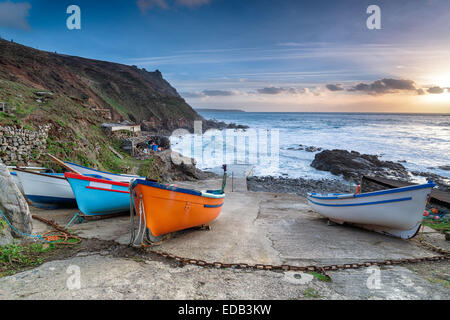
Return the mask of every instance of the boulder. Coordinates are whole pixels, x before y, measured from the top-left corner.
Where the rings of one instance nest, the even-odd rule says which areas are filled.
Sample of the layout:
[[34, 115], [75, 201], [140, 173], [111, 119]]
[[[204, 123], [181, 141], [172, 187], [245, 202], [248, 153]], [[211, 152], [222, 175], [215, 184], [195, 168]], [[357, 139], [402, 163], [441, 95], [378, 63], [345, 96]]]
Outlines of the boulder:
[[[28, 204], [16, 185], [13, 181], [7, 168], [4, 164], [0, 163], [0, 209], [12, 225], [21, 232], [31, 234], [33, 226], [32, 225], [32, 219]], [[22, 236], [13, 230], [11, 230], [12, 237], [19, 238]]]
[[387, 177], [395, 177], [410, 180], [408, 172], [403, 165], [389, 161], [382, 161], [375, 155], [360, 154], [360, 153], [353, 151], [350, 152], [345, 150], [325, 150], [315, 155], [315, 160], [311, 163], [311, 166], [318, 170], [324, 171], [328, 171], [335, 175], [342, 175], [347, 180], [358, 180], [365, 175], [375, 175]]

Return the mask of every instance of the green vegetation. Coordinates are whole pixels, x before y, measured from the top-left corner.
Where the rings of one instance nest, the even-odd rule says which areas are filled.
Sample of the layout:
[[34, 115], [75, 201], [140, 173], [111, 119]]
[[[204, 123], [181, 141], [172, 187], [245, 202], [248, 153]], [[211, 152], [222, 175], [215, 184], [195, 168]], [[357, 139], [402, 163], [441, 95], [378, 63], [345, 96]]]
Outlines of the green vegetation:
[[331, 278], [324, 275], [320, 273], [316, 272], [306, 272], [309, 274], [314, 276], [314, 278], [318, 279], [320, 281], [326, 282], [330, 282], [332, 281]]
[[21, 123], [21, 121], [13, 114], [8, 114], [4, 112], [0, 112], [0, 123], [4, 125], [9, 126], [20, 125]]
[[[30, 114], [37, 108], [39, 104], [35, 101], [34, 94], [36, 90], [32, 88], [26, 86], [19, 83], [0, 79], [0, 102], [5, 102], [6, 104], [15, 108], [14, 114], [7, 115], [12, 120], [21, 121], [19, 120], [26, 117]], [[4, 119], [1, 118], [6, 116], [5, 115], [1, 116], [0, 114], [0, 123], [2, 123]]]
[[6, 221], [2, 218], [0, 218], [0, 235], [4, 233], [3, 232], [4, 229], [7, 225]]
[[0, 277], [10, 275], [15, 273], [26, 268], [33, 267], [41, 264], [45, 261], [43, 255], [55, 249], [55, 244], [49, 243], [50, 244], [35, 243], [22, 245], [20, 244], [10, 244], [6, 246], [0, 246]]
[[442, 285], [446, 288], [450, 288], [450, 280], [446, 279], [430, 278], [427, 279], [432, 283], [434, 283]]
[[4, 246], [0, 246], [0, 277], [12, 275], [21, 271], [36, 267], [53, 258], [70, 255], [73, 250], [78, 250], [79, 240], [75, 239], [70, 239], [66, 242], [73, 244], [69, 246], [65, 245], [58, 245], [62, 240], [49, 243], [33, 242], [15, 243]]
[[140, 176], [148, 177], [149, 178], [155, 180], [159, 182], [161, 181], [161, 173], [159, 168], [157, 164], [156, 163], [155, 158], [151, 158], [153, 159], [146, 160], [140, 165], [137, 174]]
[[446, 222], [433, 221], [425, 220], [423, 222], [424, 225], [434, 229], [441, 232], [450, 232], [450, 222], [446, 221]]
[[110, 98], [104, 94], [99, 90], [93, 90], [106, 102], [122, 115], [122, 116], [127, 117], [127, 109], [115, 100], [111, 98]]
[[307, 288], [304, 292], [304, 294], [303, 292], [304, 297], [309, 298], [319, 298], [321, 297], [317, 291], [318, 290], [316, 290], [312, 288]]

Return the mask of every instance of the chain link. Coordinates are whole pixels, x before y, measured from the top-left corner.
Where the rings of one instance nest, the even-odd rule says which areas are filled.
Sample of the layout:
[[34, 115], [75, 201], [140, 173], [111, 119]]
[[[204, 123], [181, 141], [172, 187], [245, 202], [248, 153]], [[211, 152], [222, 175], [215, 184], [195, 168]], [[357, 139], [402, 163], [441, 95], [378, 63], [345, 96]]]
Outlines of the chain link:
[[438, 256], [434, 256], [417, 258], [389, 259], [382, 261], [372, 261], [360, 263], [341, 264], [323, 265], [325, 266], [316, 265], [304, 266], [282, 265], [258, 264], [237, 263], [209, 262], [200, 259], [186, 258], [165, 252], [153, 250], [151, 245], [142, 244], [142, 248], [149, 252], [165, 258], [175, 260], [185, 265], [195, 265], [201, 267], [205, 267], [221, 269], [261, 270], [270, 271], [279, 271], [316, 272], [330, 278], [326, 273], [326, 271], [336, 271], [350, 269], [354, 270], [374, 266], [385, 266], [436, 261], [442, 261], [450, 259], [450, 252], [427, 243], [421, 242], [420, 244], [428, 249], [441, 254]]

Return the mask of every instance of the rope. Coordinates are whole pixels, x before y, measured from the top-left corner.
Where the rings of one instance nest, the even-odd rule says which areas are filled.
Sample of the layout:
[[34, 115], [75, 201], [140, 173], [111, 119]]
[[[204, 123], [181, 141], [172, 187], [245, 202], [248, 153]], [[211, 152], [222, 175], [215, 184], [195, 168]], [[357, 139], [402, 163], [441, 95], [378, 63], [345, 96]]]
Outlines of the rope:
[[133, 246], [135, 239], [134, 217], [134, 205], [133, 194], [134, 190], [133, 189], [134, 179], [130, 181], [129, 189], [130, 199], [130, 239], [129, 246]]
[[[139, 220], [138, 231], [136, 235], [134, 217], [135, 209], [133, 196], [134, 192], [133, 181], [131, 181], [129, 189], [130, 191], [130, 240], [129, 245], [134, 247], [139, 246], [143, 243], [143, 238], [145, 237], [146, 219], [144, 206], [142, 198], [139, 199], [138, 209], [139, 211]], [[140, 241], [140, 243], [136, 245], [136, 241]]]
[[41, 235], [34, 235], [25, 233], [20, 231], [12, 225], [4, 213], [0, 210], [0, 214], [2, 215], [4, 219], [10, 227], [13, 230], [18, 234], [24, 237], [36, 238], [41, 240], [46, 241]]
[[[4, 213], [0, 210], [0, 214], [10, 227], [13, 230], [18, 234], [23, 237], [38, 239], [44, 242], [50, 243], [67, 244], [72, 244], [74, 243], [69, 243], [66, 241], [70, 238], [77, 239], [79, 240], [79, 238], [73, 236], [67, 233], [62, 232], [58, 230], [56, 231], [49, 231], [45, 233], [42, 235], [35, 235], [22, 232], [13, 226]], [[55, 233], [56, 232], [60, 232], [59, 233], [64, 235], [62, 236], [56, 236], [54, 235], [50, 236], [46, 236], [46, 235], [51, 233]], [[58, 242], [62, 237], [64, 238], [64, 242]]]

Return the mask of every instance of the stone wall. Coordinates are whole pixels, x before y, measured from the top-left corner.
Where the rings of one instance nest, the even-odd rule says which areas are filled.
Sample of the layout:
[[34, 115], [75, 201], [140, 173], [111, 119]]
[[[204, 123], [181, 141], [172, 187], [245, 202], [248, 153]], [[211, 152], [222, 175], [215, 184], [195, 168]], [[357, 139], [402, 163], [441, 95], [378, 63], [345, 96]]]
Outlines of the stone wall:
[[19, 128], [6, 126], [0, 126], [0, 158], [5, 165], [27, 165], [31, 160], [31, 162], [35, 161], [37, 157], [45, 151], [46, 147], [46, 140], [50, 129], [50, 125], [44, 125], [46, 126], [41, 126], [35, 131], [28, 130], [23, 128]]

